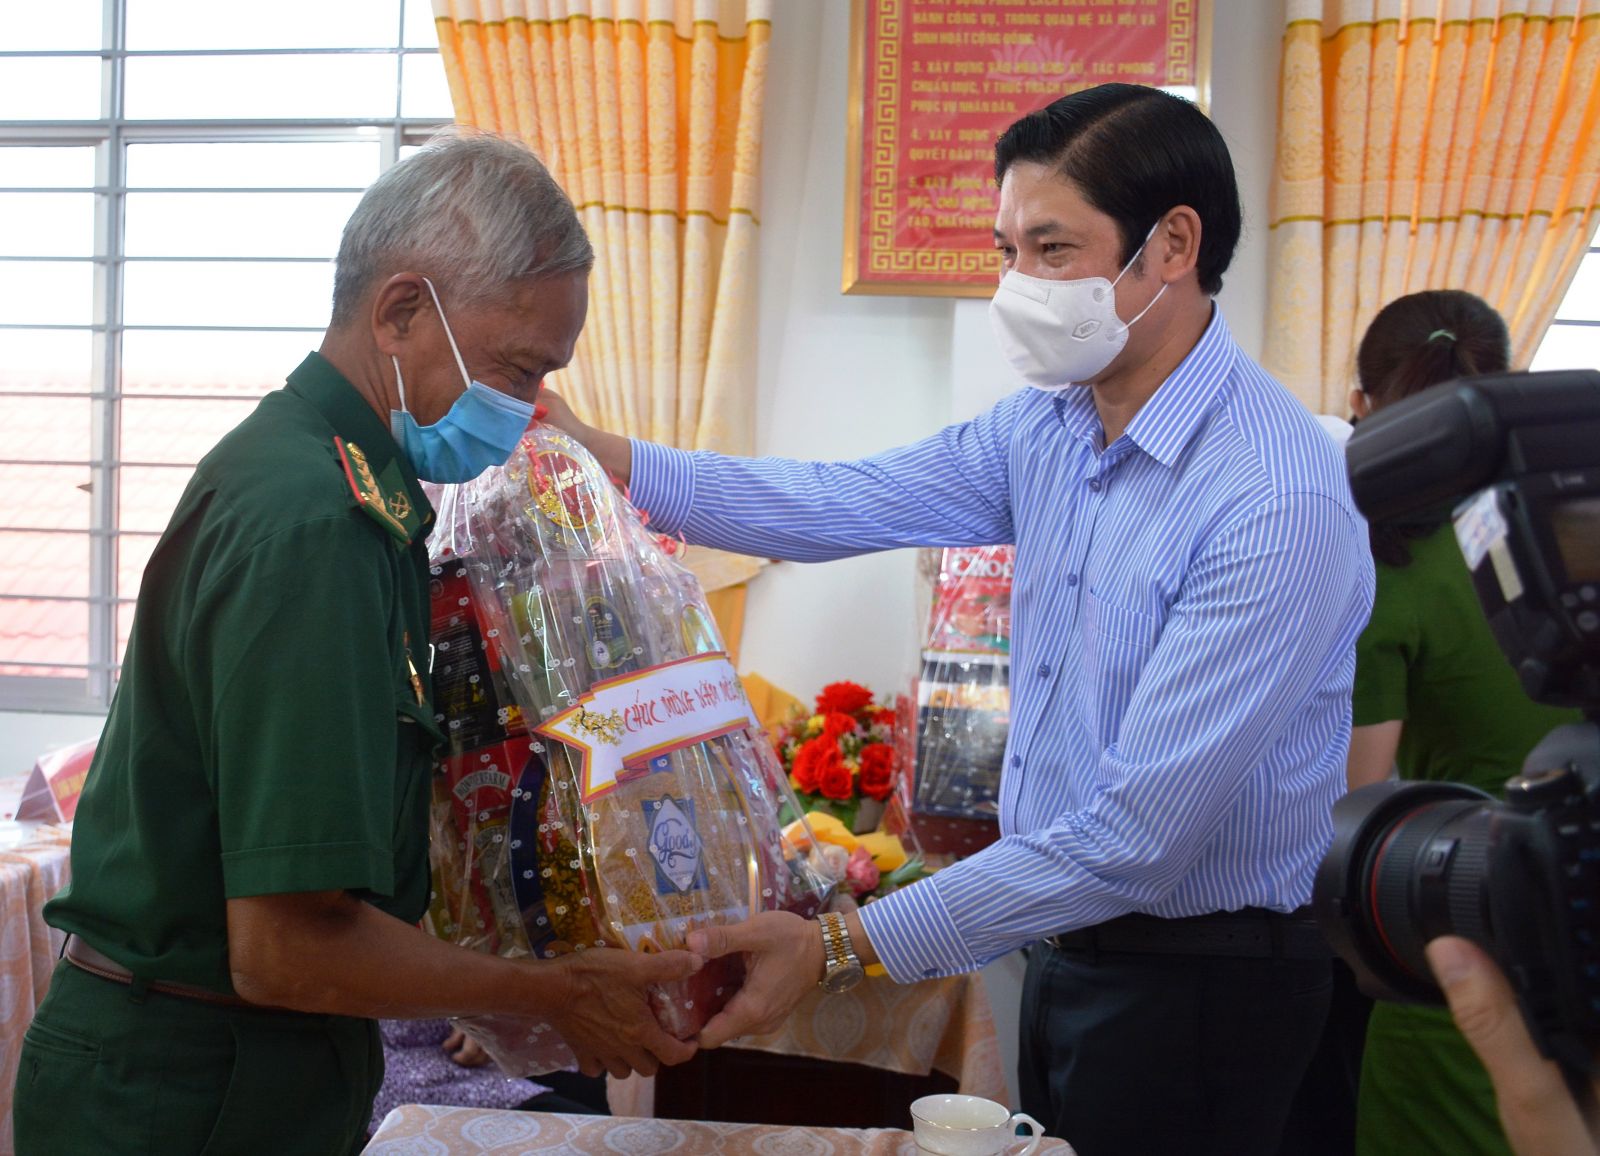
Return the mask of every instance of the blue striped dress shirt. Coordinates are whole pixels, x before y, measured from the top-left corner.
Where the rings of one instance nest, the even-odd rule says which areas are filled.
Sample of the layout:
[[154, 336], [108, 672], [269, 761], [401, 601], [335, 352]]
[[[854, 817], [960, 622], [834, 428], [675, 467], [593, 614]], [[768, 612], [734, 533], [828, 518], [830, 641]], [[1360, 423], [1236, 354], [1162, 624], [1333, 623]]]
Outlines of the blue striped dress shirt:
[[1242, 352], [1216, 309], [1201, 340], [1109, 447], [1088, 388], [1013, 393], [988, 412], [909, 446], [843, 464], [736, 458], [633, 443], [632, 493], [657, 528], [715, 548], [802, 561], [820, 561], [887, 548], [1015, 543], [1011, 726], [1000, 793], [1001, 838], [985, 850], [863, 908], [864, 926], [889, 973], [900, 982], [970, 970], [1044, 935], [1099, 923], [1134, 910], [1172, 918], [1256, 906], [1286, 911], [1308, 902], [1316, 866], [1331, 840], [1330, 807], [1343, 790], [1356, 640], [1370, 613], [1374, 575], [1363, 521], [1353, 506], [1338, 448], [1301, 405]]

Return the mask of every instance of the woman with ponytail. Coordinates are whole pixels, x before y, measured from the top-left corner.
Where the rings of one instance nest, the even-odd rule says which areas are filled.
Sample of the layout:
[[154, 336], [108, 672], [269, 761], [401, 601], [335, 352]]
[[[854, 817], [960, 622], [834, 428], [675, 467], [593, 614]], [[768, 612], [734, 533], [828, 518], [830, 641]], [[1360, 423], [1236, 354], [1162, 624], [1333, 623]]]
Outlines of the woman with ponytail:
[[[1491, 306], [1472, 294], [1455, 290], [1428, 290], [1400, 297], [1379, 311], [1366, 332], [1357, 354], [1358, 387], [1350, 393], [1351, 409], [1357, 421], [1385, 407], [1441, 383], [1468, 376], [1504, 372], [1508, 368], [1509, 336], [1503, 319]], [[1373, 524], [1370, 528], [1374, 559], [1381, 564], [1404, 568], [1411, 559], [1405, 540], [1430, 535], [1440, 524]]]
[[[1468, 783], [1498, 796], [1505, 779], [1519, 772], [1526, 753], [1554, 726], [1579, 719], [1577, 713], [1538, 705], [1527, 699], [1483, 618], [1466, 566], [1449, 523], [1372, 523], [1369, 529], [1377, 573], [1375, 605], [1369, 624], [1358, 643], [1348, 775], [1351, 789], [1391, 777]], [[1378, 1003], [1372, 1010], [1362, 1064], [1357, 1115], [1357, 1151], [1363, 1156], [1509, 1156], [1489, 1078], [1444, 1008]], [[1359, 384], [1350, 399], [1356, 420], [1438, 384], [1508, 368], [1509, 340], [1505, 323], [1489, 305], [1468, 292], [1433, 289], [1399, 298], [1377, 313], [1356, 355]]]

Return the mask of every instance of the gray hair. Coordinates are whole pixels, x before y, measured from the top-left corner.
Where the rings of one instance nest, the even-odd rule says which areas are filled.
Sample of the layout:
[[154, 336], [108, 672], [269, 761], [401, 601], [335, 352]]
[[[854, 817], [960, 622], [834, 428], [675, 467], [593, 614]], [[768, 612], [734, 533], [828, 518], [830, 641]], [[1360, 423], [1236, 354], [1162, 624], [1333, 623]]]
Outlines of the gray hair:
[[365, 296], [381, 280], [405, 269], [429, 275], [443, 293], [465, 303], [478, 303], [496, 296], [513, 283], [590, 270], [594, 262], [594, 252], [569, 198], [535, 155], [511, 140], [472, 130], [444, 129], [415, 154], [388, 170], [367, 190], [344, 229], [336, 261], [332, 315], [334, 327], [351, 322]]

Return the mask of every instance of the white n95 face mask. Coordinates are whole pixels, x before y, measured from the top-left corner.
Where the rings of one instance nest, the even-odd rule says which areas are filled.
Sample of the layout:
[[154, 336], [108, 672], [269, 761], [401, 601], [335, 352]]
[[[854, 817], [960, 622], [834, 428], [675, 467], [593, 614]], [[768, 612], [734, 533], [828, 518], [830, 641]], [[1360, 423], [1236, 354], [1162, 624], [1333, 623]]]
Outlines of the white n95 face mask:
[[1097, 277], [1068, 280], [1051, 280], [1029, 276], [1013, 270], [1005, 274], [989, 307], [990, 324], [1002, 352], [1020, 377], [1039, 390], [1058, 391], [1095, 376], [1107, 367], [1127, 344], [1128, 330], [1159, 300], [1167, 285], [1130, 321], [1124, 324], [1116, 312], [1114, 288], [1143, 250], [1156, 229], [1154, 224], [1134, 255], [1113, 280]]

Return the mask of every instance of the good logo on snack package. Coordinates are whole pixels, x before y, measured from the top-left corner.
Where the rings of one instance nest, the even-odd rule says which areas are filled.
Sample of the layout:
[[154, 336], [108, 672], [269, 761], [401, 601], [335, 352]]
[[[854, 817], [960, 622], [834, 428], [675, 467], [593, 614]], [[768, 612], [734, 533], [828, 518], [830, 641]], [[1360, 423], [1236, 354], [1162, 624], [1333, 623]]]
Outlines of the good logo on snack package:
[[641, 807], [649, 829], [648, 849], [655, 867], [657, 894], [673, 894], [705, 889], [708, 884], [701, 860], [701, 842], [696, 829], [693, 800], [665, 795], [658, 799], [641, 801]]

